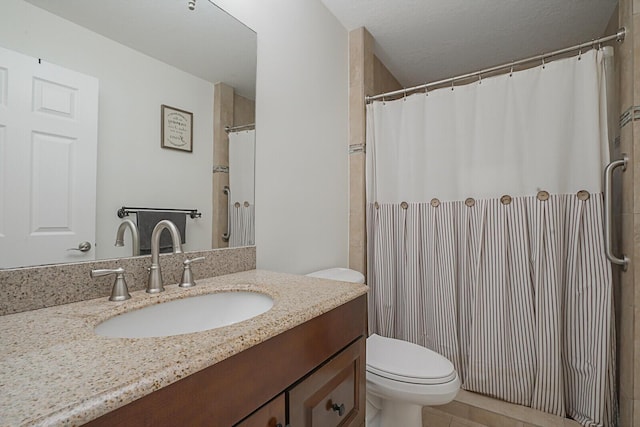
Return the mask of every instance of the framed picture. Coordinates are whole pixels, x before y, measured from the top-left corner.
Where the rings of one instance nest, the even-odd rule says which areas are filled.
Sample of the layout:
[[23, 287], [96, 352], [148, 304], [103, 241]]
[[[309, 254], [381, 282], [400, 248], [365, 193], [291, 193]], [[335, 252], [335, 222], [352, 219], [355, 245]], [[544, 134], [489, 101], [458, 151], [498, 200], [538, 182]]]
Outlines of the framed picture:
[[161, 147], [189, 152], [193, 152], [193, 144], [192, 140], [193, 134], [193, 114], [189, 112], [165, 105], [161, 105], [161, 117], [162, 121], [161, 132]]

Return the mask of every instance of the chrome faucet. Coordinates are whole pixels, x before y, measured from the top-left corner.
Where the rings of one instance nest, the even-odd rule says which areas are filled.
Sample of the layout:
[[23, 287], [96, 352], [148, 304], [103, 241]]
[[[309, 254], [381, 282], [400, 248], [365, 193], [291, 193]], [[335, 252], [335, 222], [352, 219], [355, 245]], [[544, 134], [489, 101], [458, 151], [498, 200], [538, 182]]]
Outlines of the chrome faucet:
[[109, 301], [123, 301], [131, 298], [128, 289], [127, 284], [124, 277], [125, 272], [124, 268], [121, 267], [113, 269], [95, 269], [90, 271], [90, 277], [93, 278], [113, 274], [117, 275], [116, 276], [112, 289], [111, 294]]
[[124, 219], [120, 224], [118, 228], [117, 233], [115, 245], [120, 247], [124, 246], [124, 234], [127, 227], [131, 230], [132, 242], [132, 256], [136, 256], [140, 255], [140, 241], [138, 228], [136, 224], [130, 219]]
[[162, 220], [157, 223], [152, 232], [151, 239], [151, 265], [149, 268], [149, 278], [146, 293], [158, 293], [164, 291], [159, 257], [160, 247], [160, 236], [163, 230], [166, 229], [170, 231], [173, 245], [173, 253], [182, 253], [181, 240], [180, 232], [175, 224], [168, 220]]

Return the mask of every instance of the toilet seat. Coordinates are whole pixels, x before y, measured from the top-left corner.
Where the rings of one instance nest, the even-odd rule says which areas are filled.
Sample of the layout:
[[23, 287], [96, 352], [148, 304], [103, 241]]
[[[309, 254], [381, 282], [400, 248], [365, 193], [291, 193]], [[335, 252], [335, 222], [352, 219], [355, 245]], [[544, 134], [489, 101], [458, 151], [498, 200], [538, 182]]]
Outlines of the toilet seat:
[[457, 374], [452, 363], [443, 356], [424, 347], [405, 341], [380, 336], [373, 333], [367, 340], [367, 363], [366, 370], [371, 373], [384, 378], [405, 383], [423, 385], [432, 385], [445, 384], [457, 380]]
[[351, 269], [345, 268], [332, 268], [328, 269], [317, 271], [307, 274], [306, 276], [313, 277], [322, 278], [339, 281], [358, 283], [364, 284], [365, 280], [364, 275], [357, 271]]

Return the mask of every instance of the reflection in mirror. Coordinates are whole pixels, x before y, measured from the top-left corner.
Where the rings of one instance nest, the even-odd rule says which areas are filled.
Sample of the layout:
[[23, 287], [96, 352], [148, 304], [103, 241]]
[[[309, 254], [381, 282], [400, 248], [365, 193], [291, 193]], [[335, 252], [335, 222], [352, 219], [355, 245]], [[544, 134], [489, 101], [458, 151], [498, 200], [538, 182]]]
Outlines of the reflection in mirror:
[[[0, 160], [10, 167], [0, 169], [0, 268], [132, 256], [132, 233], [125, 233], [124, 246], [115, 246], [116, 232], [123, 219], [140, 220], [135, 212], [122, 219], [115, 214], [123, 207], [197, 210], [201, 217], [182, 214], [185, 251], [224, 247], [237, 242], [222, 239], [229, 209], [223, 189], [229, 182], [231, 155], [226, 128], [254, 123], [256, 34], [210, 2], [201, 0], [192, 11], [184, 0], [55, 0], [4, 0], [0, 20], [0, 104]], [[163, 104], [183, 115], [171, 122], [160, 115]], [[15, 114], [17, 94], [38, 105], [27, 105], [19, 115]], [[174, 147], [160, 143], [163, 132], [173, 132]], [[26, 76], [22, 87], [11, 87], [17, 75]], [[145, 248], [143, 230], [140, 226], [141, 248]], [[253, 192], [253, 174], [242, 182], [243, 187], [250, 179]], [[250, 236], [254, 225], [243, 224]], [[80, 223], [89, 223], [87, 230], [78, 228]], [[253, 154], [250, 167], [243, 164], [239, 169], [253, 168]], [[239, 244], [254, 244], [250, 238]], [[246, 200], [253, 210], [253, 199]]]
[[229, 216], [229, 247], [255, 245], [254, 220], [255, 211], [254, 204], [254, 185], [255, 131], [252, 126], [239, 126], [228, 129], [229, 139]]

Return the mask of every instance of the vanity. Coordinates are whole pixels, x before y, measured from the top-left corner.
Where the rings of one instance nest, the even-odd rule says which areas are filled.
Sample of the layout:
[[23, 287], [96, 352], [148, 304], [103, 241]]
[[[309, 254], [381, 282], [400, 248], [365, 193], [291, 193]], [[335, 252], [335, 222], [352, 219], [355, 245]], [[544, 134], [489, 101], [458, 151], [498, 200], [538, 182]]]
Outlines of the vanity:
[[[70, 70], [99, 81], [99, 107], [88, 121], [95, 126], [89, 139], [100, 147], [88, 163], [76, 156], [79, 166], [91, 163], [92, 173], [68, 173], [82, 181], [95, 175], [91, 194], [61, 194], [58, 200], [74, 200], [81, 213], [53, 215], [53, 196], [44, 190], [46, 211], [57, 221], [45, 221], [49, 230], [58, 229], [71, 240], [37, 254], [25, 245], [19, 256], [16, 242], [0, 243], [0, 331], [0, 426], [48, 425], [219, 426], [360, 426], [364, 424], [365, 384], [366, 286], [255, 270], [255, 249], [250, 238], [233, 249], [213, 249], [234, 246], [229, 237], [231, 208], [252, 213], [254, 152], [247, 150], [247, 163], [231, 164], [229, 134], [255, 122], [256, 33], [210, 2], [199, 2], [193, 11], [183, 2], [138, 1], [133, 9], [126, 1], [88, 1], [4, 0], [0, 31], [3, 47], [29, 57], [26, 61]], [[146, 338], [113, 338], [96, 335], [95, 326], [120, 314], [177, 299], [226, 291], [263, 293], [273, 299], [273, 307], [262, 314], [228, 326], [187, 334]], [[149, 209], [197, 208], [202, 216], [186, 220], [184, 255], [162, 254], [164, 283], [178, 283], [185, 258], [207, 257], [197, 268], [197, 286], [184, 290], [172, 284], [156, 295], [142, 291], [148, 277], [149, 257], [128, 255], [137, 253], [127, 234], [124, 247], [112, 245], [122, 223], [121, 210], [131, 205]], [[190, 141], [186, 147], [164, 145], [165, 107], [195, 118], [183, 136]], [[113, 278], [88, 278], [91, 269], [124, 269], [132, 299], [120, 302], [107, 301]], [[13, 209], [9, 229], [22, 231], [30, 217], [22, 203], [5, 201]], [[84, 234], [65, 222], [69, 218], [86, 218], [89, 229]], [[30, 181], [16, 177], [8, 194], [27, 194], [13, 185]], [[232, 185], [234, 172], [252, 172], [235, 177], [252, 185]], [[245, 231], [253, 229], [252, 215], [246, 215]], [[183, 52], [203, 66], [191, 68]], [[12, 164], [32, 164], [23, 158], [11, 159]], [[14, 168], [29, 177], [38, 175], [23, 168]], [[181, 53], [178, 58], [164, 56], [173, 51]], [[143, 39], [154, 33], [152, 46]], [[61, 191], [76, 187], [60, 184]], [[75, 91], [69, 105], [80, 97]], [[54, 145], [66, 150], [67, 143]]]
[[[186, 290], [170, 284], [162, 294], [150, 295], [142, 291], [132, 292], [132, 300], [114, 303], [103, 298], [1, 316], [2, 343], [0, 354], [0, 425], [12, 425], [167, 426], [171, 425], [208, 426], [364, 426], [365, 385], [366, 285], [256, 270], [242, 272], [199, 280], [196, 287]], [[151, 338], [114, 338], [99, 336], [93, 331], [96, 325], [116, 315], [147, 306], [186, 297], [229, 291], [258, 292], [273, 298], [273, 307], [264, 313], [239, 323], [197, 333]]]

